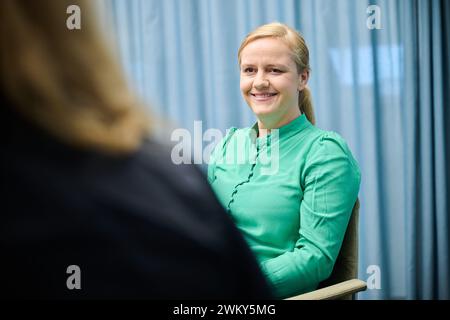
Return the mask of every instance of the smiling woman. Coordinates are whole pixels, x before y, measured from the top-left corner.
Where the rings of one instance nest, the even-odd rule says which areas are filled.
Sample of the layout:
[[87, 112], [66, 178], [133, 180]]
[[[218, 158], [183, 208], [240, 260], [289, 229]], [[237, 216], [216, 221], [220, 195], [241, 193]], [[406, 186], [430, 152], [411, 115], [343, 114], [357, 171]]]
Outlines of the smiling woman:
[[[306, 86], [309, 78], [309, 52], [304, 40], [299, 33], [284, 24], [272, 23], [258, 28], [249, 34], [242, 43], [238, 53], [240, 68], [240, 86], [243, 97], [257, 118], [257, 122], [252, 128], [232, 129], [213, 152], [208, 170], [209, 181], [219, 199], [245, 237], [257, 258], [263, 271], [278, 297], [282, 298], [313, 290], [330, 275], [339, 252], [352, 210], [358, 195], [360, 180], [359, 168], [344, 140], [337, 133], [324, 131], [314, 126], [314, 115], [309, 91]], [[235, 152], [235, 145], [245, 145], [251, 147], [236, 151], [245, 153], [240, 159], [248, 159], [247, 163], [229, 163], [222, 160]], [[266, 174], [260, 158], [266, 154], [272, 155], [270, 161], [277, 161], [276, 170]]]
[[[315, 125], [315, 119], [312, 105], [310, 92], [306, 85], [309, 78], [310, 71], [309, 60], [309, 51], [305, 41], [302, 36], [288, 26], [278, 23], [274, 23], [261, 26], [247, 36], [242, 43], [238, 51], [238, 61], [241, 67], [241, 89], [245, 96], [244, 90], [249, 83], [242, 74], [243, 70], [245, 75], [248, 72], [258, 72], [255, 65], [246, 66], [248, 58], [252, 62], [258, 61], [268, 64], [264, 66], [274, 75], [279, 75], [283, 73], [289, 73], [292, 86], [298, 85], [294, 90], [297, 97], [299, 110], [304, 113], [311, 123]], [[269, 79], [263, 78], [265, 83], [269, 82]], [[276, 85], [273, 81], [271, 85]], [[250, 102], [246, 99], [248, 104]]]
[[290, 122], [300, 115], [300, 111], [297, 107], [298, 96], [300, 91], [304, 90], [309, 74], [309, 70], [303, 70], [299, 73], [295, 63], [291, 57], [289, 47], [281, 40], [277, 38], [262, 38], [249, 43], [241, 52], [241, 78], [240, 85], [242, 93], [247, 103], [258, 118], [258, 127], [268, 129], [277, 128]]

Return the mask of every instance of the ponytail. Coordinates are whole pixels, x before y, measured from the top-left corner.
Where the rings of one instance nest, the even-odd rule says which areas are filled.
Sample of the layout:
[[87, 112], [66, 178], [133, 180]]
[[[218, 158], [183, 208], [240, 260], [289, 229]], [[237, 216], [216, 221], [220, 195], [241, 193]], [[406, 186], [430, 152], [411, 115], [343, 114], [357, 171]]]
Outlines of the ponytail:
[[305, 87], [302, 91], [299, 92], [299, 103], [298, 105], [300, 110], [302, 114], [305, 114], [310, 123], [314, 125], [315, 123], [315, 119], [314, 112], [312, 104], [312, 97], [309, 88]]

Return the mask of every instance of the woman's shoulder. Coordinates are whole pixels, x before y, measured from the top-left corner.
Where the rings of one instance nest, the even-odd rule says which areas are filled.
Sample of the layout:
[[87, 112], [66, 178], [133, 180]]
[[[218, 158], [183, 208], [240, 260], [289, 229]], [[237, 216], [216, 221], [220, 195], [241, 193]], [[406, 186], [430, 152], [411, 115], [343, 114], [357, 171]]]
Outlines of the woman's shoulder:
[[314, 131], [315, 135], [313, 139], [308, 157], [307, 163], [311, 165], [318, 162], [322, 163], [329, 163], [331, 158], [340, 161], [342, 160], [359, 171], [359, 166], [352, 153], [351, 150], [346, 141], [341, 135], [336, 132], [316, 128]]
[[248, 137], [251, 132], [255, 130], [253, 127], [246, 127], [240, 128], [234, 127], [230, 127], [230, 128], [226, 130], [226, 134], [223, 140], [235, 139], [243, 137]]
[[315, 127], [314, 132], [314, 136], [311, 150], [312, 152], [327, 153], [343, 153], [346, 155], [351, 155], [351, 152], [345, 139], [341, 135], [334, 131], [330, 131], [322, 129]]
[[225, 150], [227, 146], [231, 141], [236, 140], [243, 138], [250, 132], [251, 128], [243, 128], [231, 127], [228, 129], [226, 129], [225, 134], [221, 140], [217, 143], [212, 153], [216, 152], [220, 152]]
[[313, 130], [314, 135], [310, 141], [310, 146], [305, 158], [304, 165], [301, 170], [302, 183], [306, 183], [309, 178], [315, 178], [319, 171], [321, 177], [334, 177], [339, 176], [354, 185], [359, 185], [361, 178], [361, 172], [358, 164], [344, 138], [336, 132], [316, 128]]

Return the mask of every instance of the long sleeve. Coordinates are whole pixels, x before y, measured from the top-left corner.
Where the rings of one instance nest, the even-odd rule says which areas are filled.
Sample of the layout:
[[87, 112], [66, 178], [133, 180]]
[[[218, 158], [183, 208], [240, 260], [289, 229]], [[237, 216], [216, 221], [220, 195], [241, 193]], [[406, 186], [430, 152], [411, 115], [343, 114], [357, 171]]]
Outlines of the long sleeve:
[[315, 289], [320, 282], [326, 279], [330, 275], [339, 252], [354, 203], [357, 198], [360, 182], [360, 174], [359, 169], [346, 144], [336, 133], [328, 132], [317, 141], [312, 148], [305, 165], [301, 179], [302, 189], [304, 190], [299, 212], [300, 222], [299, 237], [293, 250], [261, 263], [261, 268], [270, 281], [277, 296], [283, 298]]

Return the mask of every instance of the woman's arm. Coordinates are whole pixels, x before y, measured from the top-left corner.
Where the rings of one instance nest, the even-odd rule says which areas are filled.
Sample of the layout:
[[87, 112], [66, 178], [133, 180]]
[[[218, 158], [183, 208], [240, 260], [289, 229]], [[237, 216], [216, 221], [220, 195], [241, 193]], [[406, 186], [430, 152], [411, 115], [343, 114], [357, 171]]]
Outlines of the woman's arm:
[[312, 149], [303, 172], [301, 180], [304, 184], [304, 194], [300, 207], [300, 221], [299, 238], [296, 243], [293, 251], [287, 252], [277, 257], [263, 262], [261, 266], [279, 298], [284, 298], [292, 295], [314, 290], [320, 282], [328, 278], [331, 273], [340, 249], [351, 213], [358, 194], [360, 182], [360, 171], [345, 142], [337, 134], [329, 132], [324, 134]]

